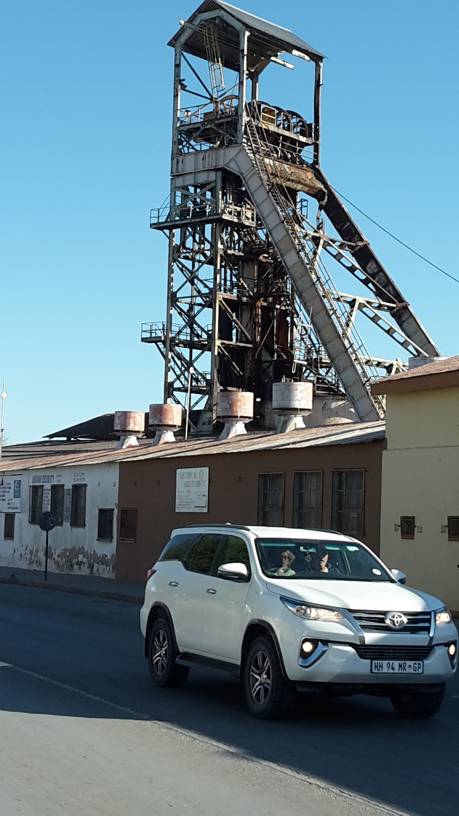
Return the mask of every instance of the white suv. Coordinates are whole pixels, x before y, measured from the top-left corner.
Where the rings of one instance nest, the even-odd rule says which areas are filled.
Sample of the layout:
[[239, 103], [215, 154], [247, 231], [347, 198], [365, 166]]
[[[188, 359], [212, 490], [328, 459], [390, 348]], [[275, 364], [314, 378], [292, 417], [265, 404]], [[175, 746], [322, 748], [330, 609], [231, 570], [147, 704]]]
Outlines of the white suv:
[[150, 672], [156, 686], [182, 686], [192, 665], [200, 664], [239, 671], [248, 707], [252, 713], [263, 718], [279, 716], [300, 691], [339, 694], [367, 693], [388, 696], [396, 710], [404, 716], [430, 717], [440, 709], [447, 680], [455, 673], [457, 662], [457, 630], [442, 602], [426, 593], [406, 587], [404, 574], [387, 568], [364, 544], [348, 536], [326, 531], [221, 524], [176, 529], [148, 577], [140, 620]]

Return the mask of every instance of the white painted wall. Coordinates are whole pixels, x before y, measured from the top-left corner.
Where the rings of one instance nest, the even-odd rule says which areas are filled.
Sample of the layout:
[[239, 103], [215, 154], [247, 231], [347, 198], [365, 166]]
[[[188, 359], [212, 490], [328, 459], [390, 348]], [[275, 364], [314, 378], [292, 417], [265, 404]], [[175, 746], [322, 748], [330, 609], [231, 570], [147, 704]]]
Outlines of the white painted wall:
[[[16, 471], [14, 476], [22, 480], [21, 511], [16, 514], [14, 540], [4, 540], [4, 514], [0, 512], [0, 566], [40, 570], [44, 569], [45, 539], [46, 535], [38, 526], [29, 523], [29, 487], [33, 484], [44, 484], [44, 491], [52, 484], [63, 484], [65, 489], [71, 490], [72, 484], [86, 484], [86, 526], [82, 528], [71, 527], [69, 519], [64, 517], [64, 525], [55, 527], [49, 534], [49, 550], [48, 571], [54, 572], [98, 575], [111, 578], [115, 578], [115, 567], [119, 470], [117, 462], [108, 464], [72, 466]], [[97, 540], [99, 508], [114, 508], [113, 538], [111, 542]], [[13, 473], [7, 473], [9, 479]]]

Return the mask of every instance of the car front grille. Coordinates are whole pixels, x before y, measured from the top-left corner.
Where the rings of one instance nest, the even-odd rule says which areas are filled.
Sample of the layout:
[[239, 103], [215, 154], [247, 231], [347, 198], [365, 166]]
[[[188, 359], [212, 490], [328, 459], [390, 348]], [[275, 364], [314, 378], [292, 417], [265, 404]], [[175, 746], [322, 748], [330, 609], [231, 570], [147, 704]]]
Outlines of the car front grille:
[[361, 645], [355, 645], [354, 648], [360, 658], [367, 660], [385, 660], [408, 661], [418, 661], [426, 659], [432, 651], [432, 646], [401, 646]]
[[397, 634], [405, 634], [409, 633], [416, 634], [429, 634], [431, 625], [431, 612], [403, 612], [407, 619], [407, 624], [403, 627], [399, 629], [394, 629], [385, 622], [386, 611], [350, 610], [354, 619], [364, 631], [373, 632], [381, 632]]

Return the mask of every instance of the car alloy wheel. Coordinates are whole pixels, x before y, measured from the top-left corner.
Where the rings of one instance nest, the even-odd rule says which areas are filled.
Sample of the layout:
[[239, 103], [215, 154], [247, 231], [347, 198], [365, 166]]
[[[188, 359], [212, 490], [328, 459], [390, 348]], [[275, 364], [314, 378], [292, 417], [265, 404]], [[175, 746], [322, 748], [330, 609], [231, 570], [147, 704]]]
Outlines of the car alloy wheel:
[[265, 652], [259, 649], [253, 656], [250, 664], [249, 675], [249, 683], [250, 693], [255, 704], [263, 707], [267, 702], [271, 693], [272, 681], [272, 669], [269, 655]]
[[167, 669], [168, 663], [169, 642], [168, 635], [164, 629], [157, 628], [153, 639], [152, 650], [152, 663], [155, 674], [161, 677]]
[[156, 686], [163, 687], [173, 687], [177, 688], [183, 686], [189, 674], [189, 668], [176, 663], [178, 653], [175, 642], [172, 624], [164, 618], [160, 617], [151, 624], [148, 635], [147, 658], [151, 678]]

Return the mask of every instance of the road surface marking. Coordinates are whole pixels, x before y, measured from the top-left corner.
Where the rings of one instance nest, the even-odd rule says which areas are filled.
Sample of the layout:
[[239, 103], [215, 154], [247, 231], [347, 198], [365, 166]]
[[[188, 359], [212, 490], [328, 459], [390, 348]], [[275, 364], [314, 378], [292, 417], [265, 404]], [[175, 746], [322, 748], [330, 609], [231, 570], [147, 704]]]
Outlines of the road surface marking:
[[315, 788], [323, 794], [339, 795], [353, 802], [372, 808], [374, 813], [386, 814], [390, 816], [409, 816], [409, 812], [392, 808], [372, 799], [326, 782], [315, 776], [298, 772], [287, 766], [249, 756], [229, 744], [196, 734], [196, 732], [155, 719], [149, 715], [111, 701], [49, 677], [7, 662], [0, 662], [0, 668], [7, 668], [79, 696], [91, 701], [96, 702], [140, 720], [151, 723], [159, 728], [179, 735], [206, 746], [228, 753], [233, 756], [246, 761], [294, 778]]

